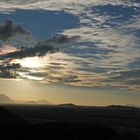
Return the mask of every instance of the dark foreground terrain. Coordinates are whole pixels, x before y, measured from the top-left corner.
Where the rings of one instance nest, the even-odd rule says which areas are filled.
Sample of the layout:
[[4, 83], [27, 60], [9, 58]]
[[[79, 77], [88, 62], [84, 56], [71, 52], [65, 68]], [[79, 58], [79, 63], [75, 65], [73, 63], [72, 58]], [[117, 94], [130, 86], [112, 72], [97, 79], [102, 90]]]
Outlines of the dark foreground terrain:
[[39, 105], [1, 105], [0, 110], [0, 139], [3, 140], [32, 140], [30, 139], [37, 140], [50, 140], [54, 139], [67, 140], [100, 140], [98, 139], [107, 140], [140, 140], [140, 109], [136, 108], [116, 106], [104, 107], [85, 107], [70, 105], [51, 106]]

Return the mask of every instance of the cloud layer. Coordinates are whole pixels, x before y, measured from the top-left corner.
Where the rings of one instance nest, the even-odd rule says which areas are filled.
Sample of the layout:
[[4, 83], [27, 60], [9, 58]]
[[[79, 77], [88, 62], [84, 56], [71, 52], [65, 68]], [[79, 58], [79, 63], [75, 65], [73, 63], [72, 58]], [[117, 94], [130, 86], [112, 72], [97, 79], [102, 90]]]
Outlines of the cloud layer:
[[[37, 57], [40, 59], [42, 58], [40, 57], [46, 56], [49, 52], [49, 54], [54, 53], [59, 51], [59, 46], [61, 46], [67, 44], [76, 40], [79, 39], [79, 36], [74, 36], [70, 37], [66, 35], [58, 35], [56, 36], [51, 38], [47, 40], [41, 41], [40, 41], [33, 46], [18, 46], [18, 48], [17, 48], [13, 46], [9, 42], [9, 45], [5, 45], [1, 48], [0, 49], [0, 77], [3, 78], [16, 78], [20, 76], [21, 75], [17, 73], [20, 71], [24, 72], [27, 71], [22, 66], [21, 64], [23, 63], [17, 63], [17, 61], [13, 62], [15, 60], [21, 60], [25, 58], [25, 59], [31, 57], [31, 58], [36, 57]], [[6, 20], [4, 24], [2, 24], [0, 28], [1, 30], [1, 37], [0, 39], [5, 42], [11, 38], [18, 34], [20, 35], [24, 35], [24, 34], [28, 35], [30, 33], [24, 30], [20, 25], [18, 25], [11, 20]], [[32, 61], [29, 65], [29, 66], [32, 65]], [[28, 64], [28, 59], [27, 62]], [[35, 64], [37, 64], [36, 62]]]
[[[62, 82], [69, 85], [94, 87], [99, 86], [99, 87], [108, 86], [123, 88], [127, 88], [135, 90], [140, 90], [139, 84], [140, 82], [140, 77], [139, 73], [140, 65], [140, 24], [140, 2], [137, 0], [116, 0], [118, 1], [110, 0], [67, 0], [69, 1], [63, 0], [58, 1], [56, 0], [32, 0], [28, 1], [24, 0], [19, 1], [17, 0], [11, 0], [7, 1], [3, 0], [0, 3], [0, 9], [1, 13], [11, 13], [18, 9], [28, 9], [33, 10], [38, 9], [56, 11], [60, 11], [62, 10], [68, 13], [70, 13], [78, 17], [81, 25], [77, 28], [72, 28], [65, 30], [61, 33], [64, 36], [60, 37], [52, 38], [47, 44], [39, 46], [38, 44], [32, 48], [29, 48], [15, 52], [9, 53], [0, 57], [6, 59], [6, 57], [10, 59], [24, 59], [24, 57], [43, 56], [46, 54], [47, 48], [52, 49], [58, 45], [63, 52], [59, 53], [50, 54], [38, 60], [44, 64], [43, 67], [38, 70], [34, 70], [29, 68], [24, 68], [24, 72], [20, 70], [17, 72], [24, 78], [40, 80], [42, 82]], [[72, 44], [68, 46], [68, 39], [70, 41], [74, 39], [73, 36], [77, 36], [81, 38]], [[5, 36], [1, 36], [1, 31], [0, 33], [0, 38], [4, 40]], [[65, 43], [66, 40], [66, 45], [61, 47], [61, 43]], [[1, 24], [0, 29], [4, 26]]]

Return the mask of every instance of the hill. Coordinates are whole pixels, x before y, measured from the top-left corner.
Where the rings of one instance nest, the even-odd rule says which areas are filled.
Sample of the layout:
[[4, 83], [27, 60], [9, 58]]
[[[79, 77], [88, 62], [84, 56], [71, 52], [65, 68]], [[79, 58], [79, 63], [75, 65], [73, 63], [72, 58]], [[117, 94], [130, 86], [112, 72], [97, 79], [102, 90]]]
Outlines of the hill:
[[76, 107], [77, 105], [71, 103], [67, 103], [65, 104], [60, 104], [57, 106], [64, 107]]
[[138, 107], [132, 106], [120, 105], [109, 105], [111, 106], [107, 106], [106, 108], [115, 109], [127, 110], [131, 109], [135, 110], [133, 109], [140, 109]]

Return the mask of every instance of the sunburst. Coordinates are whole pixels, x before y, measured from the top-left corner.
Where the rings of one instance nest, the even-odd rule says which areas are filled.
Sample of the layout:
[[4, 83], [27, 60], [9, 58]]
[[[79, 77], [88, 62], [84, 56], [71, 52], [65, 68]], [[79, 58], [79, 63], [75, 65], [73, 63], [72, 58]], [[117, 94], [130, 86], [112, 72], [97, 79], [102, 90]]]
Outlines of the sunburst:
[[43, 61], [42, 61], [37, 57], [28, 57], [26, 58], [15, 60], [15, 63], [19, 63], [22, 67], [29, 68], [40, 68], [44, 66], [45, 65]]

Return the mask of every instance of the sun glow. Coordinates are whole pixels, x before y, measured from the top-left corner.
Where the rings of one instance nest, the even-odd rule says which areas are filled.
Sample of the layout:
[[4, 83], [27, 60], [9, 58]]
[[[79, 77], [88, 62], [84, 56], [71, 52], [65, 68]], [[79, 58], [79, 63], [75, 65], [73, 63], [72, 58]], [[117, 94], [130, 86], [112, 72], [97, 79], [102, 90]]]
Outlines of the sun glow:
[[28, 58], [24, 58], [19, 60], [15, 60], [16, 63], [20, 63], [21, 66], [27, 68], [40, 68], [44, 66], [44, 62], [42, 61], [37, 57], [26, 57]]

